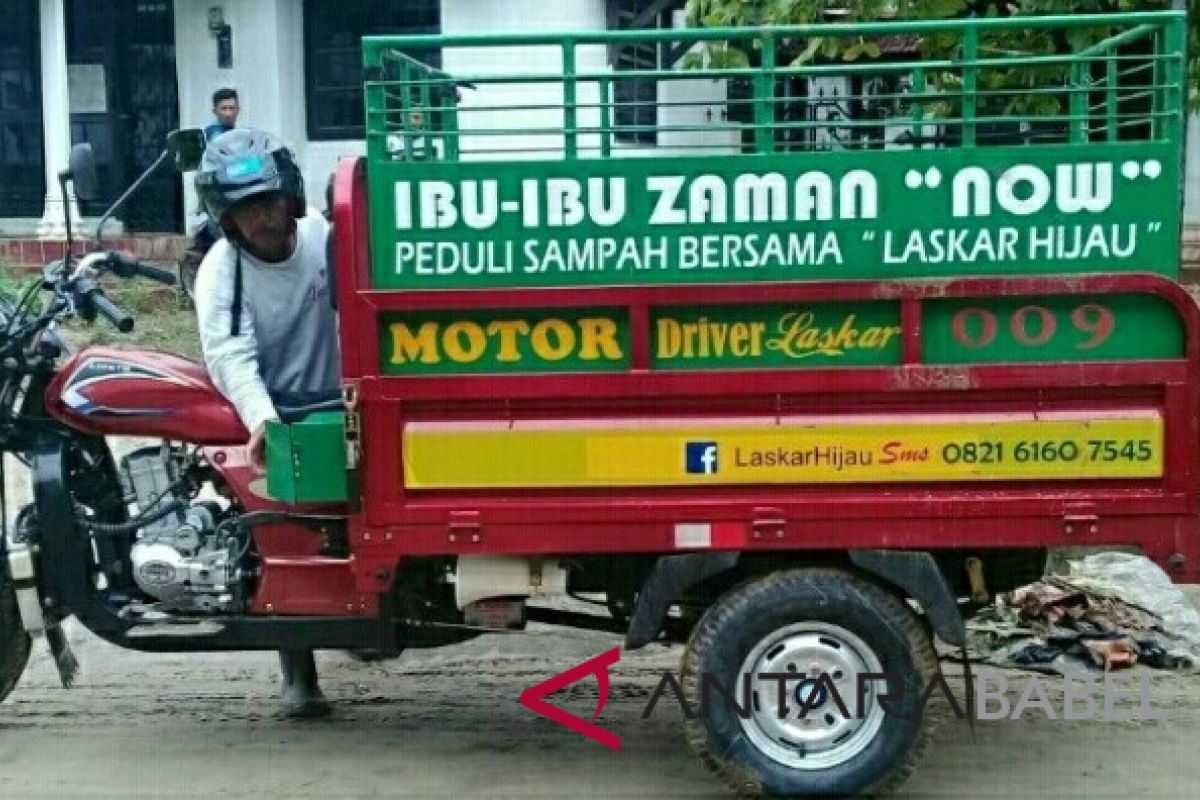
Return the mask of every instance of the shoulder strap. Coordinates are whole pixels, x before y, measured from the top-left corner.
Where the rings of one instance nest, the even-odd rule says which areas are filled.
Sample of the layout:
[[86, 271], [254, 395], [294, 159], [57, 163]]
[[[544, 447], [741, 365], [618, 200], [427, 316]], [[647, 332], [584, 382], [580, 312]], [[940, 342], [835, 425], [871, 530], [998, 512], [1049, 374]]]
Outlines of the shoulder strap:
[[242, 310], [243, 302], [242, 250], [240, 245], [235, 245], [235, 269], [233, 298], [231, 308], [231, 322], [230, 335], [234, 337], [239, 336], [241, 331], [240, 319]]

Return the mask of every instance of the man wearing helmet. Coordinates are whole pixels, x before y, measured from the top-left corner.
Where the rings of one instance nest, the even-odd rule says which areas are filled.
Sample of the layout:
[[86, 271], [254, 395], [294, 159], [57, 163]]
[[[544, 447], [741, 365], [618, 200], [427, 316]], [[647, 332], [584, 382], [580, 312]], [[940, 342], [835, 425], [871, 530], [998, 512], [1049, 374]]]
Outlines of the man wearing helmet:
[[[336, 316], [330, 297], [331, 288], [326, 260], [328, 222], [306, 204], [303, 179], [292, 153], [271, 135], [254, 129], [234, 129], [210, 141], [195, 179], [197, 191], [209, 215], [220, 224], [226, 237], [216, 243], [203, 260], [196, 278], [195, 303], [204, 358], [215, 385], [231, 401], [250, 434], [249, 456], [256, 469], [263, 470], [266, 422], [278, 419], [277, 406], [301, 405], [338, 393], [341, 382]], [[284, 713], [295, 716], [326, 715], [330, 709], [320, 690], [312, 650], [281, 651]]]

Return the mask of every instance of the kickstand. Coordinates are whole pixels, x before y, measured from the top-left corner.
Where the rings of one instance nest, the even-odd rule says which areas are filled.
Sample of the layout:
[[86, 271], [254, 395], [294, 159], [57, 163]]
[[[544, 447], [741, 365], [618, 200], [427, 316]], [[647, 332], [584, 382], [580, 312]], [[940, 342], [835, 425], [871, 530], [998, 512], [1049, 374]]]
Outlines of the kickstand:
[[45, 633], [63, 688], [71, 689], [79, 670], [79, 664], [70, 646], [60, 622], [47, 628]]

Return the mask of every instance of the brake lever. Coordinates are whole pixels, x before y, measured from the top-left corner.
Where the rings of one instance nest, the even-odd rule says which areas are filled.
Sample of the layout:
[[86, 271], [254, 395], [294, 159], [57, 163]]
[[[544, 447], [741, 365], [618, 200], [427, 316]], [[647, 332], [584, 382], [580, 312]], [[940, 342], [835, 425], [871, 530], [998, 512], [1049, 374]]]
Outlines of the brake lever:
[[109, 258], [107, 253], [93, 252], [86, 255], [82, 258], [70, 276], [72, 282], [82, 279], [96, 279], [109, 270]]

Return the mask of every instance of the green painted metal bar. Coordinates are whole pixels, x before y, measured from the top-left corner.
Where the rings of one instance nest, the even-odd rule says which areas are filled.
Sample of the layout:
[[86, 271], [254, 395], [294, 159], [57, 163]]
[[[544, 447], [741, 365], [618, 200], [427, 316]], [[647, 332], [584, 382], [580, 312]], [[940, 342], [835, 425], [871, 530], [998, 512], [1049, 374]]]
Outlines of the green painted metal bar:
[[[1039, 122], [1085, 123], [1100, 121], [1091, 114], [1078, 117], [1068, 115], [1053, 116], [1004, 114], [977, 116], [970, 120], [977, 124]], [[557, 127], [538, 127], [534, 128], [479, 128], [460, 133], [463, 136], [550, 136], [569, 132]], [[631, 125], [621, 126], [621, 131], [630, 133], [651, 132], [712, 132], [713, 126], [704, 124], [674, 125]], [[825, 122], [796, 121], [765, 123], [762, 127], [768, 130], [823, 130], [830, 126]], [[870, 130], [879, 128], [878, 120], [838, 120], [838, 128]], [[1124, 125], [1145, 124], [1152, 116], [1148, 114], [1139, 112], [1115, 115], [1117, 122]], [[577, 127], [568, 131], [578, 136], [583, 135], [598, 134], [605, 130], [602, 125]], [[939, 124], [960, 124], [967, 121], [961, 118], [936, 119]], [[1102, 125], [1090, 130], [1099, 131], [1105, 130]]]
[[[1076, 144], [1086, 143], [1087, 139], [1087, 121], [1090, 117], [1087, 110], [1088, 96], [1078, 91], [1074, 91], [1070, 96], [1069, 102], [1071, 116], [1075, 118], [1070, 127], [1070, 142]], [[1076, 89], [1082, 88], [1085, 84], [1086, 78], [1082, 65], [1077, 63], [1072, 65], [1070, 73], [1071, 88]]]
[[1141, 25], [1114, 35], [1075, 53], [1077, 57], [1085, 58], [1099, 54], [1111, 55], [1111, 52], [1117, 48], [1145, 38], [1161, 29], [1161, 24], [1152, 23]]
[[411, 75], [413, 68], [407, 61], [400, 61], [399, 66], [401, 75], [407, 78], [402, 84], [405, 88], [400, 94], [400, 114], [399, 127], [406, 132], [401, 138], [405, 160], [412, 160], [415, 152], [412, 135], [408, 131], [408, 121], [412, 112]]
[[1165, 53], [1172, 57], [1165, 63], [1164, 80], [1160, 83], [1165, 86], [1164, 106], [1161, 110], [1166, 111], [1162, 133], [1165, 140], [1182, 144], [1185, 137], [1186, 122], [1185, 118], [1186, 100], [1185, 82], [1186, 68], [1185, 64], [1187, 40], [1186, 18], [1178, 18], [1165, 28]]
[[443, 108], [442, 112], [446, 121], [443, 139], [446, 152], [445, 156], [447, 160], [457, 161], [461, 155], [460, 146], [460, 136], [457, 103], [457, 93], [455, 90], [455, 102]]
[[[1163, 86], [1163, 82], [1166, 71], [1161, 61], [1156, 60], [1153, 64], [1152, 82], [1155, 87], [1152, 108], [1157, 111], [1165, 108], [1167, 101], [1167, 96]], [[1162, 31], [1157, 31], [1154, 37], [1154, 52], [1159, 55], [1165, 52], [1166, 39]], [[1157, 140], [1162, 140], [1164, 133], [1162, 120], [1155, 120], [1152, 124], [1151, 137]]]
[[600, 115], [601, 145], [601, 152], [604, 157], [610, 156], [612, 151], [612, 140], [613, 136], [612, 121], [613, 86], [612, 80], [604, 80], [599, 83], [600, 93], [599, 111]]
[[1110, 59], [1107, 63], [1106, 74], [1106, 100], [1105, 104], [1107, 121], [1107, 139], [1111, 142], [1117, 141], [1119, 137], [1119, 130], [1116, 123], [1119, 112], [1119, 76], [1116, 61]]
[[[923, 109], [926, 101], [944, 101], [961, 97], [963, 92], [891, 92], [872, 94], [871, 98], [876, 101], [891, 100], [908, 102]], [[1092, 91], [1087, 87], [1076, 90], [1069, 87], [1052, 87], [1042, 88], [988, 89], [985, 96], [994, 98], [998, 97], [1058, 95]], [[1162, 87], [1146, 84], [1120, 85], [1120, 98], [1127, 102], [1154, 96]], [[621, 105], [628, 108], [695, 108], [696, 101], [640, 101], [632, 100]], [[501, 107], [506, 111], [558, 111], [562, 106], [558, 103], [541, 103], [537, 104], [506, 104]], [[458, 115], [494, 113], [498, 108], [494, 106], [478, 106], [457, 109]], [[583, 110], [604, 108], [604, 102], [577, 102], [576, 109]], [[369, 111], [370, 117], [391, 116], [393, 112], [382, 109]], [[1106, 107], [1105, 101], [1088, 106], [1089, 112], [1101, 111]], [[795, 102], [795, 98], [777, 97], [772, 101], [777, 105]], [[400, 95], [389, 92], [385, 95], [389, 100]], [[598, 83], [613, 83], [609, 80]]]
[[564, 105], [565, 150], [568, 158], [575, 156], [578, 150], [578, 140], [575, 130], [578, 126], [577, 117], [577, 75], [576, 42], [574, 38], [561, 39], [563, 76], [562, 74]]
[[[875, 75], [910, 72], [914, 66], [913, 61], [876, 63], [844, 64], [775, 68], [776, 77], [796, 76], [801, 77]], [[649, 80], [752, 79], [761, 72], [754, 68], [732, 68], [728, 69], [665, 70], [641, 70], [628, 72], [629, 76]], [[551, 83], [562, 82], [563, 76], [557, 73], [519, 73], [515, 74], [471, 74], [459, 76], [453, 79], [442, 78], [424, 79], [429, 83], [516, 84]], [[1037, 66], [1070, 65], [1078, 61], [1069, 55], [1033, 56], [1026, 58], [983, 59], [975, 62], [975, 66], [994, 68], [1025, 68]], [[948, 70], [962, 68], [967, 61], [939, 60], [916, 62], [928, 71]], [[613, 74], [606, 72], [576, 74], [576, 83], [592, 83], [611, 78]], [[1130, 56], [1120, 60], [1145, 60], [1136, 56]], [[1099, 63], [1103, 60], [1091, 59]]]
[[[708, 28], [629, 31], [582, 32], [571, 35], [577, 45], [644, 42], [696, 42], [753, 39], [770, 29], [778, 39], [820, 37], [845, 38], [891, 34], [918, 35], [952, 31], [1038, 30], [1152, 24], [1166, 25], [1175, 20], [1186, 20], [1187, 11], [1159, 11], [1106, 14], [1026, 16], [1019, 17], [906, 21], [902, 22], [842, 23], [754, 28]], [[393, 47], [400, 43], [406, 48], [523, 46], [560, 44], [563, 40], [560, 33], [495, 35], [417, 35], [397, 37], [365, 37], [367, 47]]]
[[924, 105], [921, 101], [925, 96], [927, 84], [927, 77], [924, 67], [916, 67], [912, 73], [912, 86], [914, 90], [920, 89], [919, 93], [915, 90], [912, 95], [919, 98], [912, 102], [910, 115], [912, 120], [911, 130], [913, 135], [919, 138], [922, 134], [922, 121], [924, 114]]
[[979, 43], [979, 27], [971, 26], [964, 31], [963, 50], [962, 83], [964, 95], [962, 101], [962, 117], [969, 122], [964, 123], [962, 131], [962, 142], [964, 147], [973, 147], [976, 143], [976, 125], [974, 121], [978, 108], [977, 84], [978, 80], [977, 66]]
[[420, 100], [420, 108], [414, 110], [419, 114], [420, 128], [414, 133], [422, 139], [422, 152], [427, 157], [434, 152], [432, 135], [430, 130], [432, 117], [431, 113], [433, 106], [431, 86], [427, 84], [421, 87]]
[[774, 125], [775, 67], [776, 49], [774, 37], [768, 34], [762, 39], [762, 50], [763, 68], [755, 78], [755, 133], [756, 151], [760, 153], [769, 153], [774, 151]]

